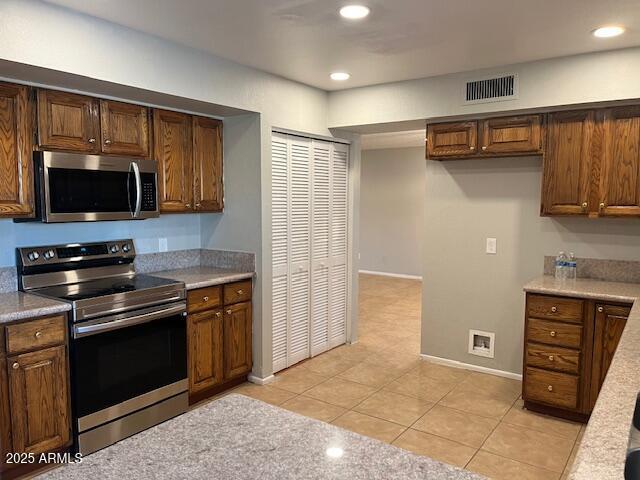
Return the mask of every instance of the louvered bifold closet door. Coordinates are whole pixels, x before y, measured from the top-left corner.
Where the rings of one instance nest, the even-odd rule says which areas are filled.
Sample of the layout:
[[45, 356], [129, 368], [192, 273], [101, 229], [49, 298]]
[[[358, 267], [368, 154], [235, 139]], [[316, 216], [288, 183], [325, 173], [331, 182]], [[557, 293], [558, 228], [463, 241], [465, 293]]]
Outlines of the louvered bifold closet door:
[[289, 276], [289, 255], [288, 251], [289, 233], [289, 143], [286, 136], [273, 133], [272, 142], [272, 266], [272, 320], [273, 368], [275, 372], [287, 367], [288, 344]]
[[347, 291], [348, 199], [348, 146], [343, 144], [333, 144], [330, 161], [331, 184], [330, 213], [330, 247], [329, 270], [329, 348], [346, 343]]
[[329, 261], [330, 239], [330, 197], [331, 191], [330, 174], [331, 144], [327, 142], [313, 141], [312, 168], [312, 267], [311, 304], [311, 355], [314, 356], [327, 350], [329, 345]]
[[311, 153], [311, 140], [297, 137], [290, 137], [289, 147], [290, 151], [290, 222], [290, 244], [289, 248], [290, 256], [290, 321], [287, 365], [291, 365], [309, 357], [311, 283], [310, 279], [311, 221], [311, 177], [310, 173]]

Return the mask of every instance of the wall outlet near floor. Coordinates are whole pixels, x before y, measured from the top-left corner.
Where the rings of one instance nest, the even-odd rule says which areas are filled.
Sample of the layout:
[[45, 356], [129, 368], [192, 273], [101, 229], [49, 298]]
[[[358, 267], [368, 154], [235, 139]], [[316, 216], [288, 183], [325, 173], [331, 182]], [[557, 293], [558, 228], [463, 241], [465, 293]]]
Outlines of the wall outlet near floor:
[[490, 237], [486, 239], [486, 253], [489, 254], [496, 254], [497, 252], [497, 239], [495, 238], [490, 238]]
[[495, 333], [476, 330], [469, 330], [469, 342], [468, 353], [479, 356], [494, 358]]
[[159, 252], [167, 252], [168, 250], [168, 242], [167, 238], [166, 238], [162, 237], [164, 238], [159, 238]]

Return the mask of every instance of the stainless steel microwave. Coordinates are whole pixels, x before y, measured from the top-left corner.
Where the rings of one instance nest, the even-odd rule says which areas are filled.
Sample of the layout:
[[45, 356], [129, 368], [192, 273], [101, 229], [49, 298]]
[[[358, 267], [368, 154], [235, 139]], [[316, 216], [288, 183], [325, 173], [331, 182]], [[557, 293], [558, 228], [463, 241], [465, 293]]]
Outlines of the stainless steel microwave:
[[47, 223], [145, 219], [159, 216], [157, 196], [157, 169], [156, 162], [152, 160], [55, 152], [34, 152], [35, 170], [36, 216], [33, 220]]

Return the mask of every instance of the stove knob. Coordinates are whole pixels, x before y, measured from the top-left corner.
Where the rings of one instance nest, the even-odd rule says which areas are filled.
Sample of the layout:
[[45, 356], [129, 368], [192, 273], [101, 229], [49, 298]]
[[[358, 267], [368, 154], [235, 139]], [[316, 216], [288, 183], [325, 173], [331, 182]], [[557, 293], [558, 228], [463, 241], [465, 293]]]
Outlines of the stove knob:
[[55, 252], [52, 250], [47, 250], [43, 255], [46, 260], [49, 260], [55, 257]]
[[34, 261], [38, 260], [40, 256], [38, 252], [37, 251], [33, 251], [28, 254], [28, 259], [33, 262]]
[[110, 252], [113, 254], [115, 254], [119, 252], [119, 248], [118, 245], [112, 245], [110, 248]]
[[126, 243], [122, 245], [122, 250], [124, 253], [128, 253], [131, 249], [131, 248], [130, 244]]

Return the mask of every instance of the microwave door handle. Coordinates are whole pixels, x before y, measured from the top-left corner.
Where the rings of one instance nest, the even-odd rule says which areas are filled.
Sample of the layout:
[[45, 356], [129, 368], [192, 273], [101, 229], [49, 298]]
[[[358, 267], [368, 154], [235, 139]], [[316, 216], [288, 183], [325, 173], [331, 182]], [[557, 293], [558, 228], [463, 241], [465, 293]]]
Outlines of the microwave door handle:
[[132, 167], [134, 172], [136, 184], [136, 195], [135, 210], [133, 216], [134, 218], [138, 218], [141, 212], [142, 204], [142, 184], [140, 171], [137, 162], [132, 162]]
[[186, 315], [186, 307], [184, 303], [167, 308], [115, 320], [107, 321], [95, 324], [83, 326], [81, 325], [75, 325], [73, 328], [73, 337], [76, 339], [116, 330], [148, 322], [173, 315], [178, 314]]

